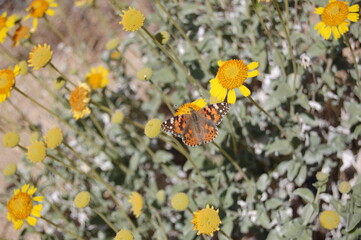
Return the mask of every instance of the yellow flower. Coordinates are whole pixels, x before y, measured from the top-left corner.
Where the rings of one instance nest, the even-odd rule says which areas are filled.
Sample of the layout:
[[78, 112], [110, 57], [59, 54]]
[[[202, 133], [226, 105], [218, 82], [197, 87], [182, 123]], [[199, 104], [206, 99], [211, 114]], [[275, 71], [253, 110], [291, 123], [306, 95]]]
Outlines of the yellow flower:
[[320, 171], [316, 173], [316, 178], [317, 180], [322, 182], [327, 181], [328, 177], [328, 174], [324, 173]]
[[156, 193], [156, 197], [159, 203], [162, 204], [164, 202], [166, 193], [165, 192], [164, 190], [160, 190]]
[[0, 43], [1, 43], [5, 42], [8, 31], [13, 27], [16, 19], [15, 15], [10, 15], [12, 16], [7, 17], [7, 12], [4, 12], [0, 17]]
[[221, 221], [218, 214], [219, 210], [215, 210], [213, 206], [211, 207], [207, 204], [206, 208], [202, 209], [197, 212], [193, 212], [194, 216], [192, 222], [194, 225], [194, 230], [198, 230], [198, 231], [197, 235], [204, 234], [211, 236], [213, 236], [214, 232], [219, 230], [219, 226], [221, 223]]
[[71, 92], [69, 100], [71, 108], [71, 110], [75, 119], [79, 119], [85, 117], [86, 115], [90, 114], [91, 110], [89, 109], [88, 104], [90, 100], [89, 96], [91, 91], [90, 87], [86, 84], [82, 83]]
[[15, 132], [9, 132], [5, 134], [2, 139], [2, 142], [5, 147], [12, 148], [18, 145], [20, 139], [19, 135]]
[[132, 192], [132, 193], [129, 197], [129, 202], [130, 202], [132, 206], [131, 210], [136, 217], [137, 218], [141, 215], [143, 206], [143, 199], [141, 195], [137, 192]]
[[154, 138], [158, 136], [160, 133], [161, 129], [161, 125], [162, 123], [160, 119], [150, 119], [145, 126], [144, 132], [146, 136], [150, 138]]
[[344, 181], [340, 183], [338, 187], [339, 191], [344, 194], [346, 194], [350, 192], [351, 190], [351, 184], [349, 182], [345, 181]]
[[257, 76], [259, 74], [258, 70], [252, 70], [258, 67], [259, 63], [257, 62], [253, 62], [247, 65], [241, 60], [232, 59], [225, 62], [221, 61], [218, 62], [219, 68], [215, 79], [210, 80], [210, 87], [211, 85], [210, 94], [213, 96], [218, 98], [218, 100], [223, 101], [227, 96], [227, 102], [232, 104], [236, 102], [236, 97], [235, 88], [239, 88], [240, 92], [247, 98], [251, 93], [247, 87], [243, 85], [246, 79]]
[[57, 147], [62, 143], [63, 137], [62, 131], [61, 129], [57, 127], [53, 127], [52, 129], [48, 131], [44, 137], [44, 142], [46, 143], [47, 147], [51, 149], [55, 149]]
[[13, 47], [18, 46], [22, 39], [28, 39], [30, 36], [30, 28], [26, 26], [19, 26], [15, 31], [15, 32], [12, 38], [13, 43], [12, 45]]
[[175, 115], [176, 116], [184, 114], [191, 114], [192, 108], [195, 111], [197, 111], [206, 106], [207, 104], [205, 100], [206, 99], [197, 99], [191, 103], [187, 103], [179, 107], [176, 112]]
[[37, 70], [43, 67], [51, 60], [53, 52], [52, 54], [52, 52], [49, 45], [45, 44], [42, 47], [39, 43], [39, 45], [34, 47], [33, 49], [29, 54], [29, 58], [28, 62], [30, 67], [33, 67], [34, 70]]
[[335, 39], [339, 39], [343, 34], [349, 31], [348, 25], [350, 25], [349, 21], [353, 22], [357, 22], [359, 18], [359, 5], [357, 4], [348, 7], [349, 3], [345, 1], [329, 0], [329, 3], [324, 7], [320, 7], [316, 8], [314, 13], [321, 15], [321, 22], [317, 23], [314, 27], [323, 38], [329, 39], [332, 33]]
[[113, 51], [110, 55], [110, 57], [112, 60], [116, 60], [120, 59], [121, 55], [120, 52], [116, 50], [117, 51]]
[[148, 67], [147, 67], [140, 69], [137, 73], [137, 78], [141, 80], [149, 80], [151, 78], [152, 74], [152, 69]]
[[11, 163], [7, 164], [3, 170], [3, 172], [4, 176], [10, 176], [16, 173], [17, 167], [18, 166], [14, 163]]
[[181, 192], [174, 195], [171, 200], [171, 204], [174, 209], [180, 211], [185, 211], [183, 210], [187, 209], [189, 203], [189, 199], [187, 195], [185, 193]]
[[114, 240], [133, 240], [133, 236], [131, 231], [124, 229], [123, 229], [119, 231], [114, 238]]
[[122, 122], [124, 118], [124, 114], [120, 111], [115, 112], [112, 116], [111, 121], [114, 124], [118, 124]]
[[107, 85], [109, 84], [109, 80], [107, 77], [109, 73], [109, 70], [100, 66], [97, 68], [91, 68], [91, 72], [89, 72], [86, 76], [86, 80], [88, 84], [92, 89], [103, 88]]
[[40, 162], [44, 160], [46, 156], [46, 149], [45, 144], [41, 141], [33, 141], [30, 146], [27, 147], [27, 151], [28, 150], [26, 154], [28, 159], [32, 162], [37, 163], [35, 162]]
[[43, 206], [42, 204], [34, 205], [34, 201], [40, 202], [43, 201], [43, 196], [31, 197], [38, 189], [33, 186], [28, 185], [30, 184], [25, 184], [19, 189], [15, 189], [13, 197], [8, 201], [7, 206], [8, 211], [7, 215], [7, 219], [13, 222], [16, 230], [21, 228], [23, 224], [25, 219], [26, 219], [28, 223], [32, 226], [36, 225], [37, 219], [34, 217], [41, 217], [41, 211]]
[[29, 11], [29, 15], [28, 15], [24, 18], [25, 20], [31, 17], [33, 18], [33, 26], [31, 30], [31, 32], [35, 31], [37, 29], [38, 23], [38, 18], [42, 18], [46, 14], [52, 17], [55, 13], [54, 9], [49, 8], [51, 7], [54, 8], [58, 6], [58, 3], [53, 0], [33, 0], [26, 10], [27, 11]]
[[19, 66], [15, 65], [14, 70], [8, 69], [6, 69], [0, 70], [0, 103], [5, 101], [10, 95], [10, 93], [15, 83], [15, 78], [19, 73], [20, 69]]
[[88, 205], [90, 201], [90, 193], [87, 191], [82, 191], [80, 192], [75, 196], [74, 201], [73, 200], [75, 206], [78, 208], [83, 208], [87, 206], [88, 206]]
[[325, 228], [326, 229], [330, 230], [338, 227], [338, 226], [340, 222], [340, 218], [338, 214], [335, 211], [331, 210], [326, 210], [328, 211], [324, 211], [320, 214], [319, 218], [321, 226]]
[[119, 24], [123, 25], [123, 29], [126, 31], [136, 31], [143, 26], [145, 18], [142, 12], [131, 7], [129, 7], [129, 9], [125, 11], [126, 10], [121, 11], [124, 13], [119, 15], [122, 17], [122, 21], [119, 22]]
[[31, 143], [35, 141], [38, 141], [40, 136], [40, 133], [39, 132], [35, 130], [36, 131], [34, 131], [30, 134], [30, 138], [29, 138]]
[[20, 71], [19, 69], [19, 74], [23, 76], [27, 74], [28, 72], [28, 67], [27, 62], [23, 60], [24, 61], [19, 62], [19, 64], [18, 64]]

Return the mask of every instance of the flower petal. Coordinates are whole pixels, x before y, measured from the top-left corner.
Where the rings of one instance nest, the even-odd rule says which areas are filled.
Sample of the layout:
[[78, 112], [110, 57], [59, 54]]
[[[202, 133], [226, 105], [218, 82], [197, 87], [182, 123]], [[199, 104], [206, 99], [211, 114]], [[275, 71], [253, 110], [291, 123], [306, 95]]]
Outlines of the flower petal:
[[320, 22], [318, 23], [314, 26], [315, 31], [316, 30], [321, 30], [326, 26], [324, 22]]
[[339, 29], [340, 34], [344, 34], [345, 33], [350, 29], [348, 28], [349, 22], [345, 22], [341, 23], [338, 27], [338, 31]]
[[251, 92], [246, 86], [243, 85], [239, 87], [240, 91], [242, 94], [243, 95], [246, 97], [250, 96]]
[[223, 101], [225, 98], [227, 94], [227, 89], [226, 88], [222, 88], [218, 96], [216, 97], [220, 100]]
[[32, 198], [34, 202], [35, 201], [40, 201], [38, 202], [43, 201], [44, 197], [45, 196], [37, 196]]
[[27, 222], [30, 224], [28, 225], [34, 226], [36, 224], [37, 220], [36, 218], [29, 216], [28, 218], [27, 216]]
[[252, 70], [258, 67], [259, 65], [259, 63], [257, 62], [251, 62], [251, 63], [247, 65], [248, 69], [248, 70]]
[[53, 9], [48, 9], [48, 11], [47, 9], [45, 13], [50, 16], [54, 16], [55, 14], [55, 10]]
[[319, 7], [315, 9], [314, 13], [320, 15], [324, 12], [324, 8], [323, 7]]
[[349, 7], [348, 8], [349, 12], [357, 12], [355, 13], [359, 12], [359, 6], [360, 5], [357, 4], [353, 5]]
[[347, 19], [353, 22], [357, 22], [359, 18], [359, 14], [357, 13], [349, 13], [347, 17]]
[[221, 67], [225, 62], [221, 60], [220, 60], [217, 62], [219, 67]]
[[25, 192], [23, 193], [27, 192], [28, 188], [29, 188], [30, 184], [26, 184], [22, 186], [21, 191], [21, 192]]
[[251, 78], [259, 75], [259, 74], [258, 70], [254, 70], [254, 71], [249, 72], [248, 71], [247, 78]]
[[227, 101], [228, 103], [233, 104], [235, 103], [236, 99], [236, 94], [234, 89], [232, 89], [228, 92]]
[[332, 26], [332, 29], [331, 27], [333, 35], [335, 39], [339, 39], [341, 35], [340, 34], [337, 27], [336, 26]]
[[37, 188], [33, 186], [31, 186], [28, 192], [29, 195], [33, 195], [37, 190]]
[[14, 228], [17, 230], [21, 228], [23, 224], [23, 220], [16, 220], [18, 221], [14, 221]]
[[326, 26], [321, 32], [321, 34], [326, 40], [330, 38], [331, 34], [332, 30], [331, 32], [331, 28], [330, 26]]

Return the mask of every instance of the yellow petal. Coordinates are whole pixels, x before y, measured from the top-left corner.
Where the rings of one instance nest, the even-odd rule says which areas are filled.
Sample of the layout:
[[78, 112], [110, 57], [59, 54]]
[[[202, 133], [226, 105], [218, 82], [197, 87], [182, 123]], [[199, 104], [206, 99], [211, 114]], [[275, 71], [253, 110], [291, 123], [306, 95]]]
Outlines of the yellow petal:
[[218, 96], [222, 90], [223, 88], [220, 84], [216, 83], [214, 83], [211, 87], [210, 94], [213, 96], [218, 98]]
[[46, 12], [46, 14], [50, 16], [54, 16], [55, 14], [55, 13], [54, 9], [48, 9]]
[[219, 67], [220, 67], [226, 62], [224, 62], [221, 60], [220, 60], [217, 62]]
[[239, 87], [240, 91], [242, 94], [243, 95], [246, 97], [250, 96], [251, 92], [246, 86], [243, 85]]
[[315, 9], [314, 13], [319, 15], [323, 14], [324, 10], [324, 8], [323, 7], [319, 7]]
[[43, 201], [44, 196], [38, 196], [36, 197], [31, 198], [35, 201]]
[[247, 78], [251, 78], [259, 75], [259, 74], [258, 70], [254, 70], [254, 71], [249, 72], [248, 71]]
[[21, 192], [25, 192], [23, 193], [27, 192], [28, 188], [29, 188], [30, 184], [25, 184], [23, 187], [22, 185]]
[[348, 8], [349, 12], [359, 12], [359, 6], [360, 5], [357, 4], [353, 5], [349, 7]]
[[339, 39], [341, 35], [340, 34], [337, 27], [335, 26], [332, 27], [332, 32], [335, 39]]
[[322, 29], [325, 27], [325, 23], [321, 22], [317, 23], [314, 27], [315, 30]]
[[37, 220], [36, 218], [29, 216], [28, 218], [27, 216], [27, 222], [30, 224], [28, 225], [34, 226], [36, 224]]
[[18, 221], [14, 221], [14, 228], [17, 230], [21, 228], [23, 224], [23, 220], [16, 220]]
[[331, 3], [339, 0], [329, 0], [329, 3]]
[[258, 67], [259, 65], [259, 63], [257, 62], [251, 62], [251, 63], [247, 65], [248, 69], [248, 70], [252, 70]]
[[38, 189], [33, 186], [31, 186], [28, 192], [29, 195], [33, 195], [36, 191]]
[[41, 215], [40, 211], [35, 211], [37, 210], [32, 209], [31, 214], [32, 215], [36, 217], [40, 217]]
[[54, 2], [48, 5], [51, 7], [58, 7], [58, 3], [56, 2]]
[[42, 204], [38, 204], [38, 205], [33, 206], [33, 209], [37, 211], [41, 211], [43, 206]]
[[349, 13], [347, 17], [347, 19], [353, 22], [357, 22], [359, 18], [359, 14], [357, 13]]
[[218, 96], [216, 97], [220, 100], [223, 101], [225, 98], [227, 94], [227, 89], [226, 88], [222, 88]]
[[31, 29], [30, 28], [30, 32], [35, 32], [37, 28], [38, 24], [38, 20], [39, 19], [35, 18], [33, 20], [33, 25]]
[[227, 102], [231, 104], [234, 104], [236, 100], [236, 94], [234, 89], [231, 89], [228, 93]]
[[339, 29], [340, 34], [344, 34], [345, 33], [350, 29], [348, 28], [349, 22], [345, 22], [341, 23], [338, 27], [338, 31]]
[[321, 34], [326, 40], [330, 38], [331, 34], [332, 30], [331, 32], [331, 28], [330, 26], [326, 26], [322, 31]]

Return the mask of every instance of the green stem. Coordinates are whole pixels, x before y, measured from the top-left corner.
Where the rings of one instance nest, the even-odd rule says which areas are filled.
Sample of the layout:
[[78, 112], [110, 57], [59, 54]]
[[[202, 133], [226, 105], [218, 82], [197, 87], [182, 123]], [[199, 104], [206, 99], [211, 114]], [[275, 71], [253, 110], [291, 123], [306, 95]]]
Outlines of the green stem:
[[351, 45], [351, 43], [349, 39], [348, 34], [345, 34], [345, 39], [347, 44], [349, 48], [355, 65], [355, 69], [357, 78], [356, 83], [360, 88], [361, 86], [361, 82], [360, 84], [361, 79], [360, 78], [360, 74], [358, 68], [358, 63], [353, 49]]
[[219, 232], [223, 234], [227, 239], [232, 240], [234, 240], [232, 238], [221, 229], [219, 229]]
[[68, 230], [53, 222], [42, 216], [40, 218], [50, 224], [62, 231], [67, 233], [71, 235], [77, 239], [85, 239], [83, 238], [79, 235]]
[[101, 217], [106, 224], [116, 233], [118, 232], [116, 227], [106, 218], [106, 216], [95, 208], [94, 207], [90, 207], [97, 215]]
[[53, 62], [49, 62], [49, 65], [59, 74], [63, 77], [65, 81], [70, 83], [71, 85], [76, 86], [76, 84], [71, 81], [61, 72], [60, 71], [54, 64], [51, 63]]
[[255, 104], [255, 106], [269, 117], [281, 132], [283, 136], [287, 138], [286, 132], [285, 131], [282, 126], [278, 123], [274, 117], [272, 116], [265, 110], [256, 102], [255, 102], [251, 96], [248, 96], [250, 97], [246, 97], [254, 104]]

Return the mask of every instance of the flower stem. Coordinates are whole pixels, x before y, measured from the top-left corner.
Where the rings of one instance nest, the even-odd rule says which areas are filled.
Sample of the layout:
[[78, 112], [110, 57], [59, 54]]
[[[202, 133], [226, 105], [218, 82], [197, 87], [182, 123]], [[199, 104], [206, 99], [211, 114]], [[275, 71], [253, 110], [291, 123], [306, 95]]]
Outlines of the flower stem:
[[252, 103], [256, 105], [256, 107], [268, 116], [273, 122], [281, 132], [283, 136], [287, 138], [286, 132], [285, 131], [283, 127], [277, 122], [273, 116], [272, 116], [265, 110], [256, 102], [255, 102], [251, 96], [247, 97]]
[[117, 228], [115, 228], [115, 226], [108, 220], [104, 214], [99, 211], [94, 207], [90, 207], [97, 215], [101, 217], [106, 224], [116, 233], [117, 233]]
[[42, 216], [40, 218], [50, 224], [64, 232], [65, 232], [71, 235], [77, 239], [85, 239], [83, 238], [79, 235], [66, 229], [46, 218]]
[[242, 169], [234, 159], [224, 150], [215, 142], [212, 142], [223, 154], [232, 164], [244, 178], [249, 186], [250, 184], [251, 186], [251, 182], [250, 180]]
[[74, 86], [76, 86], [76, 84], [71, 81], [61, 72], [60, 71], [54, 64], [51, 63], [53, 62], [49, 62], [49, 64], [55, 71], [61, 75], [64, 79], [65, 80]]
[[355, 65], [356, 77], [357, 75], [356, 84], [360, 87], [361, 87], [361, 83], [360, 74], [358, 68], [358, 64], [353, 48], [352, 48], [350, 40], [347, 34], [345, 34], [345, 39], [347, 44], [350, 49], [351, 54]]
[[220, 231], [227, 239], [232, 240], [234, 240], [232, 238], [221, 229], [219, 229], [219, 233]]

